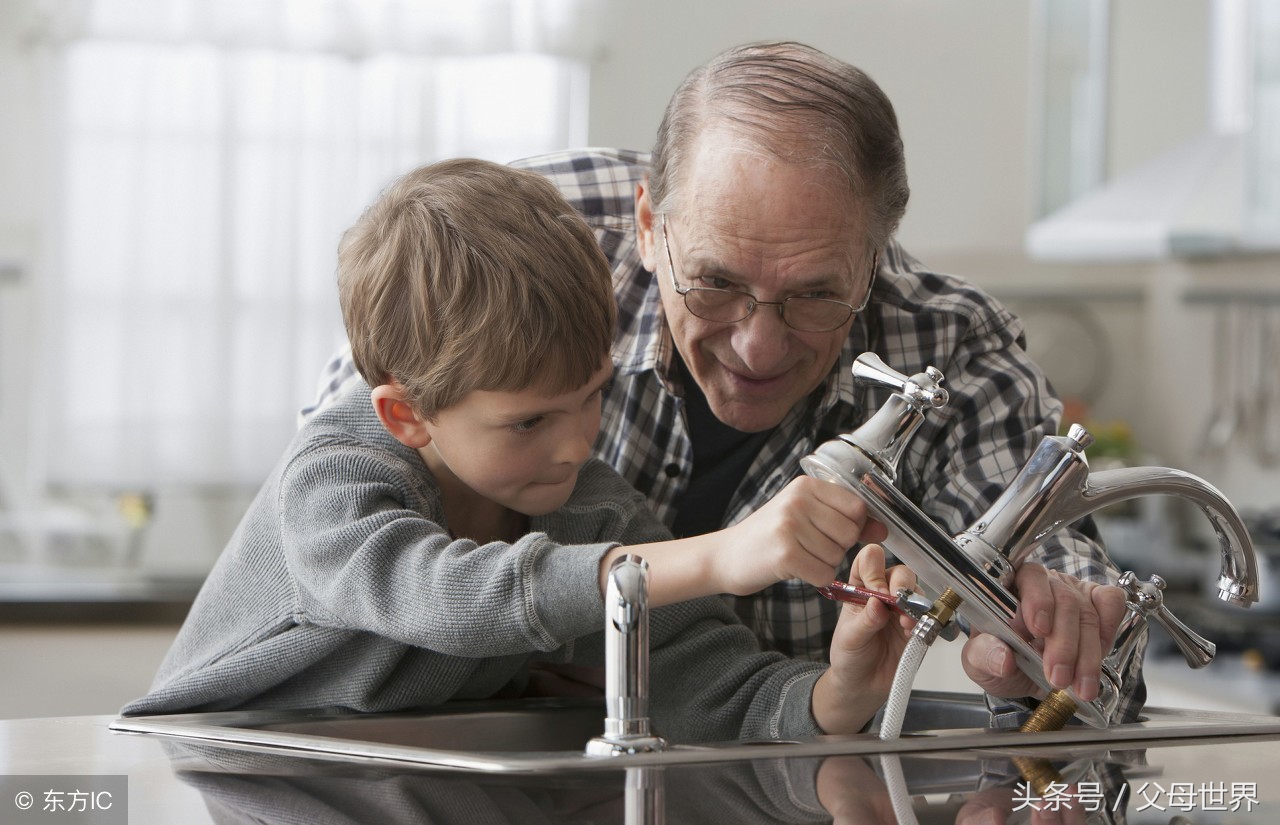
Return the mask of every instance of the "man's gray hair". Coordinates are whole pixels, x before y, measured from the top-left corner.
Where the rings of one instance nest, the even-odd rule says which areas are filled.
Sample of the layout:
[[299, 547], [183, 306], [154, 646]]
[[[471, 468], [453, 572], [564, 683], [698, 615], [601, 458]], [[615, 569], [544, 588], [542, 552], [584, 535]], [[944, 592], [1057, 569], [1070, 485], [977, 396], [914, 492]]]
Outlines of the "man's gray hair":
[[903, 147], [893, 106], [881, 88], [861, 70], [808, 46], [793, 42], [768, 42], [733, 47], [692, 72], [674, 93], [659, 128], [653, 154], [650, 194], [656, 212], [676, 209], [684, 165], [702, 129], [714, 123], [727, 123], [758, 147], [786, 162], [824, 164], [839, 170], [848, 181], [852, 195], [867, 207], [869, 254], [882, 248], [891, 238], [904, 214], [909, 195]]

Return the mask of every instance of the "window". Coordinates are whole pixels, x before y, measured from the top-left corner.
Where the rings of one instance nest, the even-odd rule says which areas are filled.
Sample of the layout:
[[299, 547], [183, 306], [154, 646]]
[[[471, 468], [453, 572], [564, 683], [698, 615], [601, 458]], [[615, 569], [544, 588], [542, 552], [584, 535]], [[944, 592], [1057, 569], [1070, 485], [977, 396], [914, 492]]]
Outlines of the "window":
[[219, 0], [90, 0], [66, 5], [54, 28], [60, 98], [55, 260], [50, 261], [43, 297], [45, 397], [54, 398], [41, 423], [46, 482], [119, 488], [169, 484], [259, 484], [293, 433], [296, 409], [310, 399], [319, 369], [343, 338], [333, 274], [339, 235], [392, 178], [420, 164], [462, 154], [502, 161], [585, 143], [587, 63], [565, 43], [582, 41], [583, 0], [455, 3], [360, 0]]
[[[1267, 0], [1210, 0], [1202, 4], [1164, 4], [1156, 26], [1142, 5], [1097, 0], [1037, 0], [1033, 36], [1037, 61], [1038, 166], [1035, 222], [1027, 232], [1027, 248], [1033, 257], [1058, 260], [1108, 262], [1272, 253], [1280, 249], [1280, 67], [1280, 4]], [[1168, 145], [1153, 156], [1132, 149]]]

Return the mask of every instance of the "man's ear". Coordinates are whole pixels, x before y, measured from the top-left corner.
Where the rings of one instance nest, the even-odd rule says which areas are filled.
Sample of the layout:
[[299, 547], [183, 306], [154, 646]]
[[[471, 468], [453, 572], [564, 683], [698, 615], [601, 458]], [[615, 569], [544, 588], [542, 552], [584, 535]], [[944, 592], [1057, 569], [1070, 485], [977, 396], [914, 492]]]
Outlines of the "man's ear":
[[647, 175], [636, 185], [635, 206], [635, 217], [638, 249], [642, 263], [646, 270], [652, 273], [657, 272], [657, 262], [658, 242], [656, 216], [653, 211], [649, 188], [649, 179]]
[[404, 445], [414, 449], [425, 447], [431, 440], [426, 420], [420, 416], [407, 399], [404, 389], [397, 381], [389, 384], [382, 384], [372, 389], [372, 403], [376, 414], [383, 425], [391, 435]]

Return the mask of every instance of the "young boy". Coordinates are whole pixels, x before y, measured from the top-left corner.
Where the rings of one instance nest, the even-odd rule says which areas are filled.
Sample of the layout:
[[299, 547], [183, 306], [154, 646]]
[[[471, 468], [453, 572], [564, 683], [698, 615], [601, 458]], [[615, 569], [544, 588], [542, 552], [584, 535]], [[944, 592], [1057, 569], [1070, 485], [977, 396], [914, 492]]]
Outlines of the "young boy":
[[[603, 579], [611, 559], [625, 550], [647, 558], [651, 572], [651, 710], [657, 731], [677, 741], [857, 731], [884, 701], [906, 633], [879, 603], [844, 610], [829, 668], [764, 652], [716, 593], [748, 593], [786, 577], [827, 584], [852, 544], [884, 537], [852, 492], [804, 477], [746, 521], [718, 533], [674, 542], [637, 493], [590, 452], [600, 424], [600, 395], [612, 372], [609, 353], [616, 311], [607, 265], [588, 227], [545, 178], [482, 161], [456, 159], [415, 170], [385, 192], [342, 239], [338, 264], [339, 296], [356, 364], [367, 382], [303, 427], [260, 492], [203, 587], [147, 695], [123, 708], [126, 715], [253, 708], [341, 708], [382, 711], [525, 693], [532, 669], [558, 665], [598, 667], [603, 660]], [[882, 550], [872, 545], [856, 559], [850, 579], [888, 591]], [[909, 584], [910, 571], [894, 570], [895, 585]]]

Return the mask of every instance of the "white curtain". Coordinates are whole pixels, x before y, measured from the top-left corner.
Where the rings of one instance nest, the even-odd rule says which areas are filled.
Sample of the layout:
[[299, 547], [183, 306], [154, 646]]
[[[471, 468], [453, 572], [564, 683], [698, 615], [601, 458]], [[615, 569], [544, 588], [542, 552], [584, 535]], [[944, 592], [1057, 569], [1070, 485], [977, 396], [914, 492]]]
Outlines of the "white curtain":
[[45, 483], [134, 489], [165, 484], [259, 484], [292, 435], [296, 410], [311, 398], [320, 367], [343, 338], [333, 276], [339, 235], [394, 176], [437, 158], [466, 155], [501, 161], [585, 143], [586, 55], [590, 48], [590, 0], [478, 2], [362, 0], [67, 0], [50, 5], [46, 33], [58, 69], [57, 226], [42, 297], [46, 366], [36, 408]]

